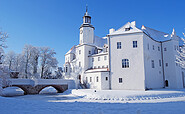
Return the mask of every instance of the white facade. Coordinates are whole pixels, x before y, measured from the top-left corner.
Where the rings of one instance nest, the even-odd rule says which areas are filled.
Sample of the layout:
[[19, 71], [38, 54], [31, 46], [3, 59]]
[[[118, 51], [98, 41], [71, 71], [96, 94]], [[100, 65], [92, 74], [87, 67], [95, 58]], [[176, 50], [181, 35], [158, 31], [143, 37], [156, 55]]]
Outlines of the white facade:
[[185, 71], [175, 62], [177, 53], [179, 49], [180, 39], [176, 34], [174, 30], [172, 34], [164, 33], [144, 26], [140, 29], [136, 27], [136, 22], [129, 22], [117, 30], [113, 29], [109, 29], [109, 34], [107, 34], [105, 38], [101, 38], [94, 35], [94, 28], [91, 24], [91, 18], [87, 11], [83, 18], [83, 23], [80, 28], [80, 34], [79, 43], [77, 46], [73, 46], [65, 55], [65, 60], [64, 69], [66, 78], [75, 78], [79, 80], [80, 85], [84, 88], [102, 89], [106, 89], [139, 90], [143, 90], [168, 87], [169, 88], [184, 88], [185, 84], [185, 79], [184, 75]]

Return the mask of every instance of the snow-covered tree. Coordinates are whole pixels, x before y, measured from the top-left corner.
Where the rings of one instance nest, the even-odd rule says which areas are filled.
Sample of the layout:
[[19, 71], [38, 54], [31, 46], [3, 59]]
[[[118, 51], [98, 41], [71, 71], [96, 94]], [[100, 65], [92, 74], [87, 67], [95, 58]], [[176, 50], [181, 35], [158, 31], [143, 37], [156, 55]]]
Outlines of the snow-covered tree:
[[51, 69], [52, 68], [56, 68], [58, 63], [58, 62], [54, 56], [56, 53], [54, 50], [48, 47], [43, 47], [41, 48], [40, 49], [41, 64], [41, 78], [44, 78], [44, 73], [46, 75], [50, 75]]
[[183, 46], [181, 46], [179, 52], [178, 50], [178, 55], [176, 57], [176, 63], [177, 63], [183, 68], [185, 68], [185, 41], [184, 37], [185, 39], [185, 35], [183, 32], [184, 38], [181, 38], [181, 39], [183, 42]]
[[55, 71], [56, 78], [59, 79], [63, 78], [63, 72], [62, 67], [58, 67], [57, 70], [58, 71]]
[[2, 62], [3, 52], [4, 54], [3, 48], [6, 48], [6, 45], [4, 43], [8, 37], [8, 34], [5, 32], [0, 32], [0, 94], [2, 94], [2, 87], [5, 86], [9, 85], [9, 82], [7, 80], [7, 76], [9, 76], [9, 71], [3, 66]]
[[4, 42], [5, 42], [8, 37], [8, 34], [5, 32], [0, 31], [0, 48], [3, 49], [1, 48], [6, 48], [7, 47]]
[[24, 62], [25, 63], [24, 68], [25, 66], [24, 70], [25, 74], [25, 78], [28, 78], [28, 74], [30, 77], [31, 73], [30, 71], [29, 67], [30, 69], [30, 64], [32, 52], [31, 49], [32, 51], [33, 46], [29, 45], [25, 45], [23, 50]]
[[15, 62], [16, 56], [16, 54], [12, 51], [11, 51], [6, 54], [5, 55], [4, 64], [7, 65], [10, 71], [15, 69], [13, 67]]
[[23, 62], [22, 58], [24, 57], [20, 54], [16, 54], [15, 56], [14, 67], [14, 71], [20, 71], [21, 69], [21, 67]]
[[40, 52], [40, 48], [39, 47], [35, 47], [33, 46], [31, 50], [32, 55], [31, 56], [31, 61], [30, 61], [32, 68], [32, 76], [36, 78], [38, 78], [38, 67]]

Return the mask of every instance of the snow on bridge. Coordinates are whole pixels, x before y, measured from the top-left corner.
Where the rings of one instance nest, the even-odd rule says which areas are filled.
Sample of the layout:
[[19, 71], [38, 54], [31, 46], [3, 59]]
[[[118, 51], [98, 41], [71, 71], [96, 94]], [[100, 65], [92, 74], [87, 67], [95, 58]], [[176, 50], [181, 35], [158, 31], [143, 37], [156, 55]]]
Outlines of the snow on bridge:
[[[11, 81], [11, 86], [15, 86], [21, 88], [24, 92], [24, 94], [39, 94], [40, 91], [45, 88], [51, 86], [55, 88], [59, 93], [61, 93], [68, 89], [73, 89], [75, 88], [75, 84], [74, 80], [57, 79], [56, 79], [9, 79], [10, 83]], [[6, 88], [5, 86], [4, 88]]]

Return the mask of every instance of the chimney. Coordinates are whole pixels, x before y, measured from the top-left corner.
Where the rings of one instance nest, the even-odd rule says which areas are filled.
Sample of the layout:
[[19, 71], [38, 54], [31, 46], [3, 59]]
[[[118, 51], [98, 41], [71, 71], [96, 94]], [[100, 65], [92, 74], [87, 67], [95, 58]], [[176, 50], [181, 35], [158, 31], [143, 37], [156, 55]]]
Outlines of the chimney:
[[113, 33], [113, 32], [116, 30], [112, 28], [110, 29], [109, 30], [109, 34]]

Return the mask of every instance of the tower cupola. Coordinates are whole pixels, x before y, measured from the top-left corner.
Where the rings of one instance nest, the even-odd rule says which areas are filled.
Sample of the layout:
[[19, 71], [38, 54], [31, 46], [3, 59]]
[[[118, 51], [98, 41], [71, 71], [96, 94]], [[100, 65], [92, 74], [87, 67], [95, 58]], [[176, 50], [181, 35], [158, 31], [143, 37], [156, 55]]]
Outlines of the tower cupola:
[[80, 28], [83, 27], [90, 27], [94, 29], [94, 28], [91, 24], [91, 16], [89, 15], [87, 5], [86, 7], [86, 11], [83, 17], [83, 23]]
[[83, 23], [90, 24], [91, 24], [91, 16], [88, 14], [87, 7], [86, 5], [86, 11], [83, 17]]

